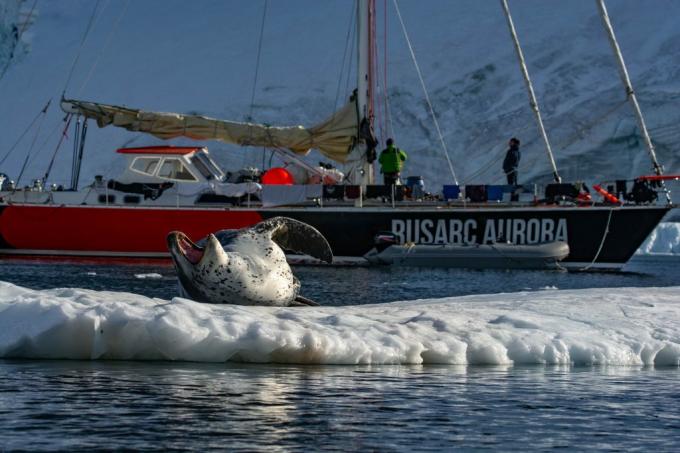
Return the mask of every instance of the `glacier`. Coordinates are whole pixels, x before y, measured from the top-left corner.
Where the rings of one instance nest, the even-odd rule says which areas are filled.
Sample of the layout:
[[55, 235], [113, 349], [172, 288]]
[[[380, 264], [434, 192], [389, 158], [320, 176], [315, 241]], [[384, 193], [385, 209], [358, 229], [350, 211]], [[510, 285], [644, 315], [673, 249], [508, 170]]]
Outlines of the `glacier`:
[[456, 297], [343, 307], [285, 308], [203, 304], [184, 299], [160, 300], [130, 293], [64, 288], [37, 291], [0, 281], [0, 358], [142, 360], [311, 364], [376, 364], [531, 365], [680, 366], [680, 287], [555, 290]]
[[[349, 95], [353, 82], [340, 72], [353, 2], [300, 0], [270, 2], [265, 20], [260, 67], [254, 100], [251, 104], [263, 1], [183, 1], [106, 2], [97, 16], [69, 84], [65, 84], [94, 4], [85, 0], [40, 3], [33, 26], [30, 51], [17, 58], [0, 82], [0, 117], [4, 133], [0, 135], [0, 159], [49, 98], [53, 99], [21, 183], [43, 175], [59, 138], [63, 115], [55, 104], [64, 89], [67, 96], [163, 111], [192, 112], [236, 120], [252, 115], [255, 121], [281, 125], [312, 124], [327, 116]], [[499, 2], [433, 0], [426, 2], [400, 0], [400, 6], [461, 183], [497, 183], [503, 180], [500, 164], [508, 136], [518, 136], [522, 141], [521, 181], [549, 182], [549, 168], [533, 119]], [[649, 173], [651, 167], [625, 96], [594, 2], [587, 0], [556, 4], [539, 0], [526, 0], [510, 4], [563, 178], [567, 180], [609, 181]], [[680, 172], [680, 109], [680, 30], [677, 26], [680, 3], [672, 0], [658, 0], [651, 4], [634, 0], [608, 1], [609, 11], [659, 155], [668, 172]], [[382, 140], [391, 134], [410, 155], [404, 175], [423, 175], [431, 192], [451, 181], [429, 115], [393, 9], [389, 6], [384, 24], [381, 11], [378, 21], [379, 38], [387, 28], [387, 59], [380, 48], [381, 63], [387, 62], [387, 83], [394, 127], [381, 127], [388, 122], [379, 116], [377, 133]], [[90, 128], [81, 181], [87, 183], [97, 174], [115, 178], [123, 162], [113, 151], [120, 146], [158, 144], [157, 139], [123, 131]], [[228, 168], [262, 164], [269, 158], [259, 148], [246, 150], [210, 141], [213, 154]], [[68, 184], [72, 141], [70, 135], [55, 164], [50, 183]], [[34, 135], [29, 133], [0, 171], [16, 179]], [[0, 0], [7, 9], [18, 0]], [[315, 152], [309, 161], [320, 160]]]

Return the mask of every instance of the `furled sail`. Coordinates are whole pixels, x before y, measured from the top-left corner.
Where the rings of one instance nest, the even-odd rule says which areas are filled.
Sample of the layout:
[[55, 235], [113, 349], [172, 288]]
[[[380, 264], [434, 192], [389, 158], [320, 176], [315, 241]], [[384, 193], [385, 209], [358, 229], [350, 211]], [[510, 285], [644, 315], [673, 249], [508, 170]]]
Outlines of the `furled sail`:
[[274, 127], [266, 125], [228, 121], [197, 115], [143, 111], [124, 107], [84, 101], [62, 99], [61, 105], [64, 112], [83, 115], [88, 118], [95, 119], [99, 127], [111, 125], [132, 131], [148, 133], [162, 139], [185, 137], [198, 140], [215, 140], [245, 146], [262, 146], [276, 148], [286, 148], [298, 154], [306, 154], [312, 148], [319, 150], [325, 157], [344, 163], [358, 135], [358, 121], [355, 101], [351, 101], [326, 120], [310, 128], [300, 126], [284, 127]]

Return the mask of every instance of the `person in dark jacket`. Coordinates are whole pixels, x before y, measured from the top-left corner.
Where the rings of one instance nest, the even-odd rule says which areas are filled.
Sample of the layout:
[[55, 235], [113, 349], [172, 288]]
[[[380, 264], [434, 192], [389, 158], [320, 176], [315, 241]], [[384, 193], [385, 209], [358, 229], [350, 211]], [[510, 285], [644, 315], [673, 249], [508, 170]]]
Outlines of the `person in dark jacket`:
[[382, 151], [379, 158], [379, 161], [384, 178], [384, 185], [395, 185], [399, 179], [400, 173], [407, 158], [407, 154], [402, 150], [394, 146], [393, 139], [389, 138], [386, 141], [387, 148]]
[[518, 185], [518, 167], [521, 156], [519, 148], [520, 143], [519, 139], [512, 137], [509, 142], [509, 149], [507, 150], [505, 158], [503, 162], [503, 169], [507, 177], [507, 181], [508, 185]]

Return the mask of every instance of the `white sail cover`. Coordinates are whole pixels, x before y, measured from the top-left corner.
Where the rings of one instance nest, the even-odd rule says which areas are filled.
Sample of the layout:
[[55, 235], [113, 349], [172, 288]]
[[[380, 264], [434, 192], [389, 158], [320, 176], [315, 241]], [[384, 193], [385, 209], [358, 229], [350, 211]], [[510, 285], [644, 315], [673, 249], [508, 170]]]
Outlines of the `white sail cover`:
[[298, 154], [307, 154], [311, 148], [319, 150], [325, 157], [344, 163], [358, 135], [358, 122], [355, 102], [351, 101], [325, 121], [310, 128], [300, 126], [282, 127], [228, 121], [197, 115], [145, 111], [124, 107], [84, 101], [62, 99], [61, 106], [64, 111], [96, 120], [99, 127], [111, 125], [136, 132], [148, 133], [162, 139], [185, 137], [198, 140], [215, 140], [245, 146], [261, 146], [275, 148], [286, 148]]

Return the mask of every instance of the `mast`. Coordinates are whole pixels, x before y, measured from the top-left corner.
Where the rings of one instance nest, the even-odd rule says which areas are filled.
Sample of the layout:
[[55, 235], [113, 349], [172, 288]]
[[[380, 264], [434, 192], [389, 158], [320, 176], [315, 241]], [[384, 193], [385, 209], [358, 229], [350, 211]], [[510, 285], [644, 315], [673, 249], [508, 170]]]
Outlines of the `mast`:
[[[374, 12], [374, 0], [358, 0], [357, 5], [357, 54], [358, 58], [357, 67], [357, 100], [358, 118], [360, 126], [359, 133], [361, 138], [362, 129], [361, 125], [365, 122], [372, 126], [373, 117], [372, 106], [371, 67], [371, 38], [372, 34], [371, 29], [371, 16]], [[364, 148], [364, 153], [361, 159], [360, 168], [361, 175], [359, 183], [365, 185], [373, 183], [373, 169], [371, 164], [367, 160]]]
[[[658, 175], [663, 175], [663, 167], [658, 163], [654, 146], [652, 142], [638, 102], [619, 46], [605, 6], [604, 0], [596, 0], [605, 29], [608, 35], [609, 41], [616, 58], [620, 75], [626, 91], [627, 97], [631, 104], [635, 113], [638, 124], [646, 145], [648, 153], [652, 162], [654, 172]], [[666, 196], [671, 200], [667, 192]]]
[[506, 17], [509, 29], [519, 61], [521, 71], [525, 82], [529, 97], [530, 105], [535, 115], [540, 134], [543, 140], [552, 169], [554, 181], [560, 184], [561, 178], [558, 173], [551, 147], [542, 119], [533, 87], [528, 71], [523, 54], [510, 12], [507, 0], [500, 0]]

